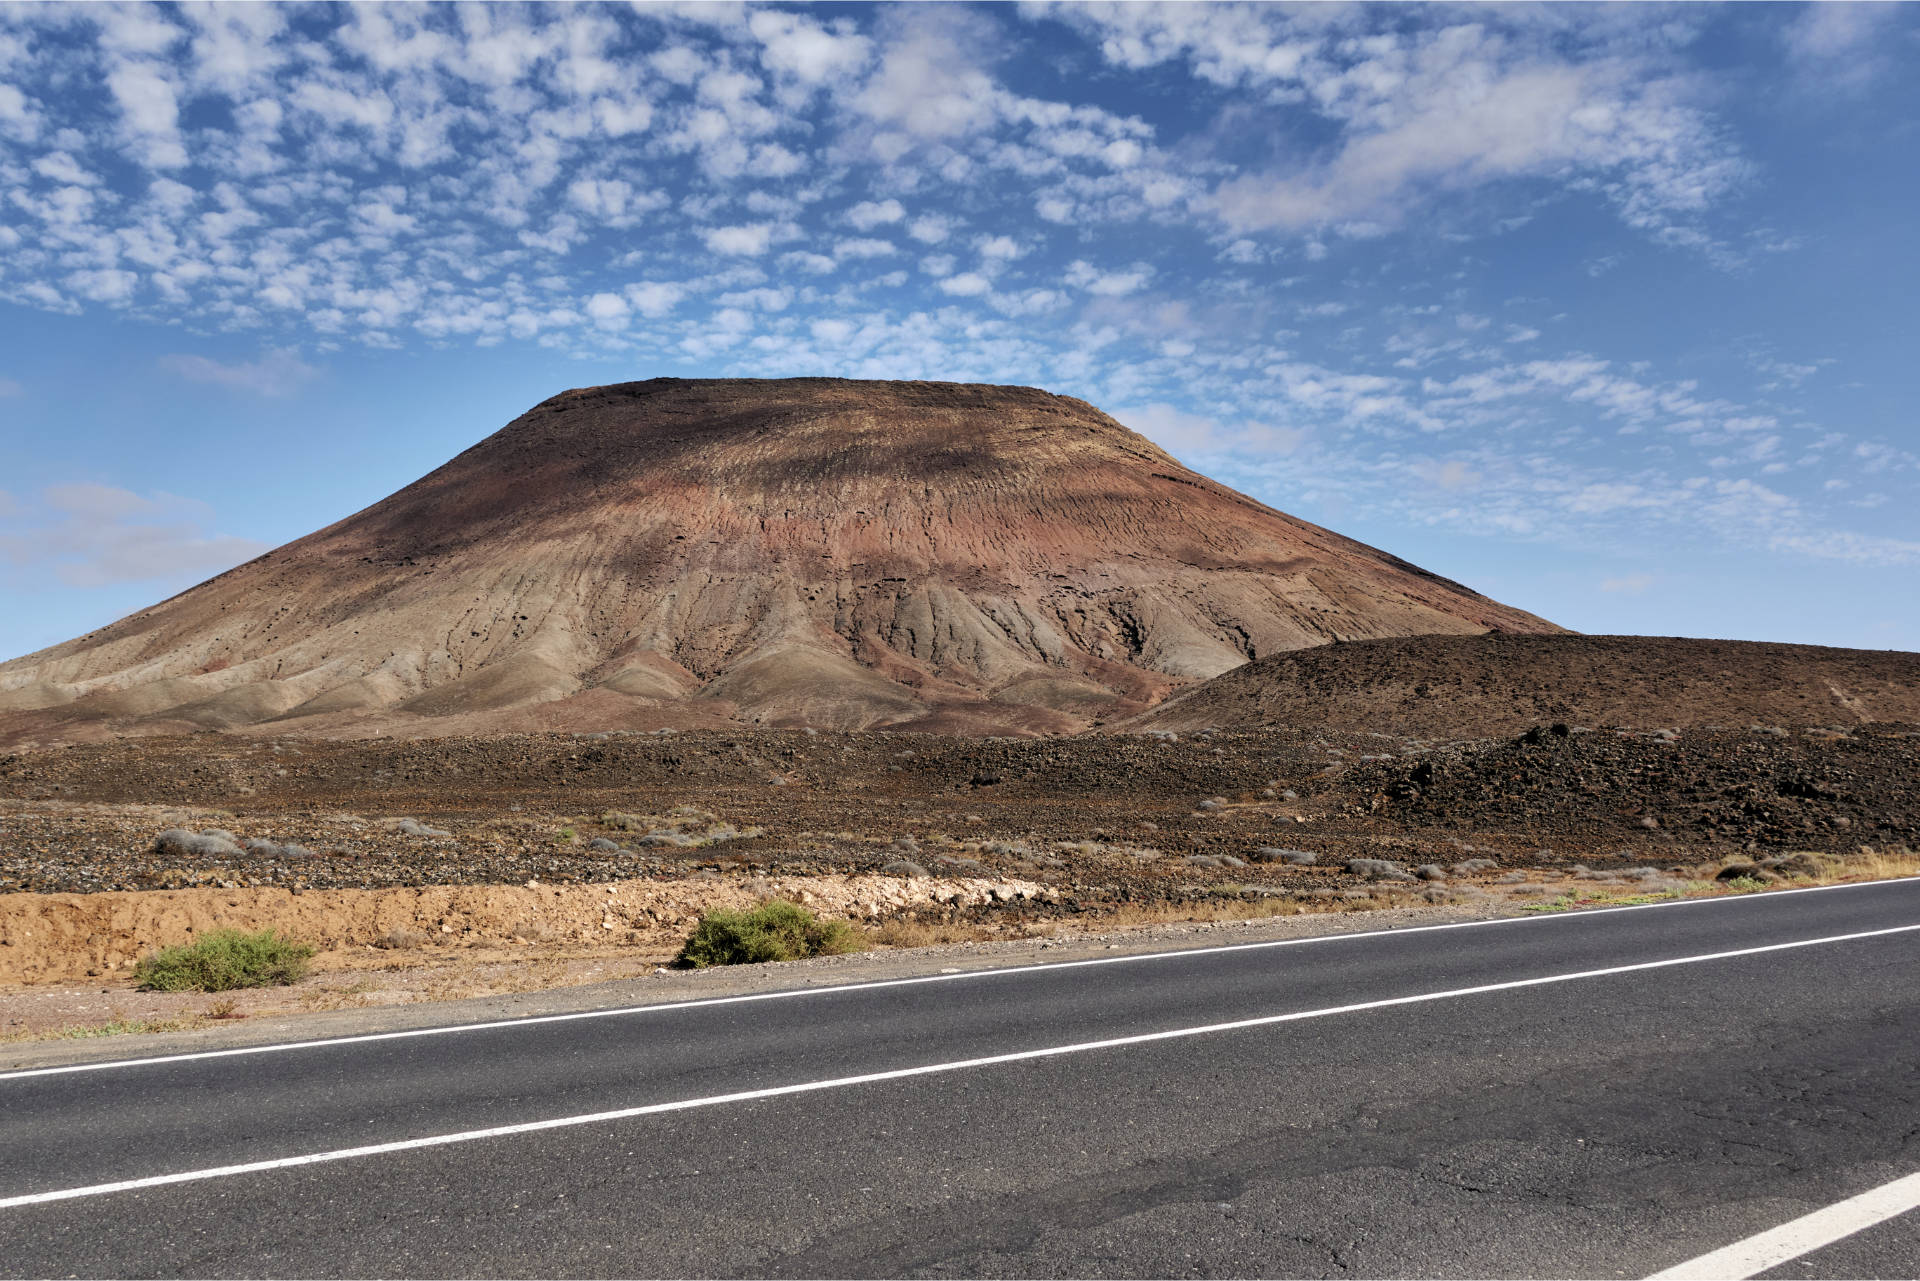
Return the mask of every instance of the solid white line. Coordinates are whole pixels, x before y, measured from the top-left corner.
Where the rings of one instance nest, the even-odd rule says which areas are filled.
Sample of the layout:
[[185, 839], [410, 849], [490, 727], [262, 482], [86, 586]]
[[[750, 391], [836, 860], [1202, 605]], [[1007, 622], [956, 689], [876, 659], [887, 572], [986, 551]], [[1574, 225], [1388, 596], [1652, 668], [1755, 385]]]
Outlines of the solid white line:
[[1744, 1281], [1789, 1261], [1819, 1249], [1920, 1206], [1920, 1173], [1915, 1173], [1656, 1274], [1649, 1281]]
[[1842, 935], [1540, 977], [1099, 1040], [739, 1092], [383, 1143], [353, 1148], [1, 1198], [2, 1209], [343, 1160], [785, 1096], [1261, 1027], [1332, 1016], [1749, 956], [1920, 931], [1920, 923]]
[[1565, 922], [1624, 912], [1757, 902], [1801, 894], [1867, 888], [1920, 881], [1918, 876], [1779, 890], [1729, 897], [1667, 900], [1655, 903], [1581, 910], [1551, 915], [1532, 915], [1214, 946], [971, 970], [959, 973], [859, 982], [722, 997], [716, 997], [345, 1036], [0, 1072], [0, 1081], [158, 1065], [576, 1021], [669, 1012], [701, 1007], [812, 997], [878, 989], [964, 981], [1047, 970], [1052, 971], [1341, 942], [1495, 926]]

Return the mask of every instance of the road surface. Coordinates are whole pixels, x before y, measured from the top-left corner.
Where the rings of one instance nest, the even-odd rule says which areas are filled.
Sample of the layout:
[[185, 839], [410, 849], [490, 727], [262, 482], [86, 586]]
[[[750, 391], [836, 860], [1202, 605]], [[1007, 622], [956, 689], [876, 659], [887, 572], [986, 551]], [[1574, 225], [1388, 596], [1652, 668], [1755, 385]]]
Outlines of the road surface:
[[1909, 1277], [1920, 1271], [1920, 1179], [1920, 983], [1920, 880], [966, 973], [138, 1062], [0, 1073], [0, 1271], [8, 1275], [634, 1276], [1649, 1276], [1690, 1264], [1710, 1275]]

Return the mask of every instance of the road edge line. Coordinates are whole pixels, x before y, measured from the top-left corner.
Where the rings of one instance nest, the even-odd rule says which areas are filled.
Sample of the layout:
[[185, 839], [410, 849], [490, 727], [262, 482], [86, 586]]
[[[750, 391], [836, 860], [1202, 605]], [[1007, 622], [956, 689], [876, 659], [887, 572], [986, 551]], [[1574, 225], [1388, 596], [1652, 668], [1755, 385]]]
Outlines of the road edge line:
[[1745, 1281], [1784, 1263], [1822, 1249], [1866, 1229], [1920, 1207], [1920, 1173], [1911, 1174], [1654, 1274], [1648, 1281]]

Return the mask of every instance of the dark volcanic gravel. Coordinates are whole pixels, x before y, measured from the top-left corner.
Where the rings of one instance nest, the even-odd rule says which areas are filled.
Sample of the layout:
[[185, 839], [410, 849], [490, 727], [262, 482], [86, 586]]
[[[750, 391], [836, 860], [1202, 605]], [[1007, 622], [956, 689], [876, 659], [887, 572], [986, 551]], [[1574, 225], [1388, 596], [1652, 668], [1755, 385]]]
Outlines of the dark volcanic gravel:
[[[1356, 856], [1417, 865], [1487, 858], [1501, 866], [1653, 866], [1708, 862], [1741, 852], [1907, 845], [1920, 830], [1920, 739], [1909, 726], [1869, 726], [1851, 730], [1530, 731], [1522, 736], [1445, 743], [1378, 734], [1299, 731], [1017, 739], [815, 732], [546, 735], [403, 741], [258, 740], [209, 733], [0, 755], [0, 893], [258, 884], [318, 888], [615, 880], [696, 875], [875, 871], [902, 858], [944, 875], [1033, 877], [1081, 897], [1159, 901], [1222, 893], [1340, 892], [1362, 882], [1343, 868]], [[296, 843], [312, 853], [157, 853], [153, 838], [172, 827], [225, 829], [237, 837]], [[645, 845], [645, 832], [677, 823], [695, 843]], [[450, 834], [408, 834], [399, 819], [416, 819]], [[645, 817], [637, 827], [603, 822], [609, 811]], [[1305, 864], [1276, 851], [1313, 854]]]

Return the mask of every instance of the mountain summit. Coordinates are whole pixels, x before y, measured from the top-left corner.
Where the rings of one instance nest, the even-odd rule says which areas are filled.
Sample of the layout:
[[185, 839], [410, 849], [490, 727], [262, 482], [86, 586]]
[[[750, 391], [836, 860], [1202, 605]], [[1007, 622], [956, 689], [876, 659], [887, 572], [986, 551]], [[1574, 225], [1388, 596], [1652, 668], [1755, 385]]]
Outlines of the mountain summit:
[[1555, 632], [1558, 628], [1371, 548], [1266, 507], [1193, 471], [1085, 402], [1029, 388], [916, 382], [658, 379], [562, 392], [387, 500], [97, 632], [0, 666], [0, 732], [15, 741], [210, 727], [325, 734], [435, 733], [745, 724], [986, 732], [1059, 731], [1142, 710], [1177, 688], [1261, 656], [1338, 640], [1434, 633]]

